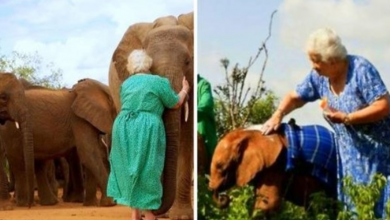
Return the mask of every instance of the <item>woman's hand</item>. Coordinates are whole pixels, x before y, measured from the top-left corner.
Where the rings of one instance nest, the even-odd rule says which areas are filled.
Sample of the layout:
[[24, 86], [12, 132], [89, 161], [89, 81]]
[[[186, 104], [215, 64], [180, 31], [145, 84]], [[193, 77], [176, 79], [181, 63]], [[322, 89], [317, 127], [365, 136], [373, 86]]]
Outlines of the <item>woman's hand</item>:
[[267, 135], [273, 131], [277, 130], [279, 127], [282, 121], [283, 117], [283, 113], [279, 111], [278, 111], [274, 113], [271, 118], [266, 121], [263, 125], [261, 129], [261, 132], [264, 134], [262, 135]]
[[182, 84], [182, 89], [187, 95], [190, 89], [189, 83], [188, 82], [185, 77], [183, 77]]
[[344, 123], [347, 116], [347, 114], [346, 113], [335, 110], [333, 111], [328, 111], [324, 112], [324, 116], [330, 121], [334, 123]]

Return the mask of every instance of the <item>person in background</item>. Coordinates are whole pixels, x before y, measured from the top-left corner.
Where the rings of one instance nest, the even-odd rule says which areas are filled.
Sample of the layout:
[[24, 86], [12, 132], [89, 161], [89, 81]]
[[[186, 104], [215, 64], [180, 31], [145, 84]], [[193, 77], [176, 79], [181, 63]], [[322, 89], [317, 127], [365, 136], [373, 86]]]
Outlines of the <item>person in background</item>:
[[211, 160], [214, 150], [217, 144], [216, 124], [215, 120], [214, 107], [214, 103], [211, 86], [209, 82], [198, 74], [197, 79], [197, 109], [198, 119], [197, 128], [198, 132], [202, 137], [205, 143], [207, 156], [207, 163], [205, 167], [206, 173], [209, 173]]
[[153, 75], [149, 70], [152, 64], [152, 58], [148, 56], [144, 50], [134, 50], [129, 54], [127, 69], [131, 76], [124, 81], [120, 89], [120, 98], [122, 105], [121, 109], [113, 124], [112, 147], [109, 158], [111, 170], [109, 177], [107, 194], [115, 199], [117, 203], [128, 206], [132, 208], [131, 220], [140, 220], [143, 211], [146, 220], [153, 220], [156, 218], [151, 211], [160, 208], [162, 197], [162, 188], [161, 177], [164, 165], [166, 146], [166, 136], [162, 116], [163, 112], [165, 108], [177, 109], [183, 104], [190, 88], [187, 80], [183, 78], [181, 91], [177, 94], [172, 88], [168, 79], [157, 75]]
[[364, 57], [348, 54], [346, 49], [337, 33], [329, 28], [322, 28], [310, 34], [307, 44], [306, 51], [313, 68], [303, 81], [291, 92], [284, 97], [277, 109], [268, 121], [262, 127], [263, 133], [267, 134], [278, 128], [284, 116], [292, 111], [305, 105], [305, 103], [321, 99], [326, 101], [326, 107], [323, 113], [325, 118], [334, 130], [337, 143], [338, 155], [338, 197], [346, 206], [350, 210], [354, 210], [351, 200], [342, 190], [342, 179], [348, 176], [352, 177], [354, 183], [365, 184], [370, 183], [374, 174], [382, 174], [387, 179], [387, 183], [381, 192], [379, 200], [375, 205], [375, 217], [385, 219], [385, 207], [390, 198], [390, 100], [389, 93], [377, 69]]

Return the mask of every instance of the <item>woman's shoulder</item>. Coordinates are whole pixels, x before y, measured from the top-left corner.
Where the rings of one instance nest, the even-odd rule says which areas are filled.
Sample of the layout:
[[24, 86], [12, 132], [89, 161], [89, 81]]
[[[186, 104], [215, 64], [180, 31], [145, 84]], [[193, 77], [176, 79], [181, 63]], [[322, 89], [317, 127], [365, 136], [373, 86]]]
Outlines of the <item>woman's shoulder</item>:
[[169, 83], [169, 79], [163, 76], [158, 75], [154, 74], [150, 74], [150, 76], [152, 79], [161, 83], [165, 83], [163, 84]]
[[356, 68], [365, 67], [370, 67], [374, 65], [366, 58], [362, 56], [356, 55], [348, 55], [347, 57], [349, 61], [350, 65], [351, 65]]

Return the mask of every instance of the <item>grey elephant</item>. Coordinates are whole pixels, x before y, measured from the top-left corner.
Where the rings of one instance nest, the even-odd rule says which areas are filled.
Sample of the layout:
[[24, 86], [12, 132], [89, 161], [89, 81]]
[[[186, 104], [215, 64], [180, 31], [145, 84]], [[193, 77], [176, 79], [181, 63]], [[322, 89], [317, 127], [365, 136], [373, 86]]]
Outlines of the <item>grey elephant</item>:
[[[0, 81], [1, 107], [0, 122], [5, 125], [0, 126], [0, 136], [3, 142], [11, 170], [15, 178], [16, 203], [20, 206], [31, 205], [33, 196], [33, 185], [34, 178], [25, 178], [34, 174], [34, 159], [43, 161], [59, 157], [71, 149], [75, 147], [81, 162], [93, 175], [102, 191], [101, 206], [108, 206], [116, 204], [111, 199], [106, 197], [106, 187], [108, 175], [108, 171], [102, 159], [101, 151], [104, 147], [99, 138], [101, 133], [111, 133], [111, 126], [116, 114], [116, 110], [113, 104], [108, 87], [97, 81], [90, 79], [83, 80], [75, 85], [71, 90], [63, 89], [59, 90], [43, 89], [39, 87], [35, 87], [25, 90], [21, 83], [14, 74], [6, 73], [0, 73]], [[40, 197], [40, 204], [53, 204], [57, 203], [57, 197], [46, 191], [48, 196]], [[44, 189], [51, 189], [50, 184], [45, 178], [39, 175], [47, 175], [43, 172], [37, 174], [38, 186]], [[33, 145], [33, 150], [29, 151], [30, 147], [25, 145]], [[25, 167], [31, 167], [33, 171], [27, 170]]]
[[[109, 71], [109, 86], [115, 103], [116, 109], [120, 110], [119, 90], [122, 83], [129, 75], [126, 69], [127, 58], [132, 50], [143, 48], [153, 60], [153, 64], [151, 68], [151, 72], [168, 78], [173, 88], [178, 92], [181, 88], [181, 82], [184, 75], [189, 83], [191, 88], [193, 88], [193, 43], [194, 39], [193, 30], [193, 12], [184, 14], [177, 17], [169, 16], [158, 18], [152, 23], [137, 23], [130, 26], [119, 43], [113, 54]], [[193, 165], [193, 117], [194, 99], [192, 95], [189, 98], [189, 117], [186, 123], [183, 110], [178, 111], [166, 110], [163, 116], [167, 137], [166, 157], [163, 175], [163, 191], [162, 206], [153, 213], [159, 215], [165, 213], [170, 209], [169, 216], [172, 219], [193, 219], [193, 212], [191, 204], [191, 180]]]

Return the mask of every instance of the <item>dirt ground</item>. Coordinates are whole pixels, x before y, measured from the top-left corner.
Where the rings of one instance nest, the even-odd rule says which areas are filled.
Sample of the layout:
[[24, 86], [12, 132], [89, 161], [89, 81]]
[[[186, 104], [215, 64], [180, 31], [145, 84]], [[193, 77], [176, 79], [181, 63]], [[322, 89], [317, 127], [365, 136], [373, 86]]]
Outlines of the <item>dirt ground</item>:
[[[85, 207], [80, 203], [64, 203], [60, 198], [60, 202], [54, 206], [44, 206], [36, 205], [30, 208], [24, 207], [14, 207], [13, 210], [0, 211], [0, 220], [129, 220], [131, 211], [127, 206], [118, 205], [111, 207]], [[157, 218], [160, 220], [168, 220], [168, 218]]]

